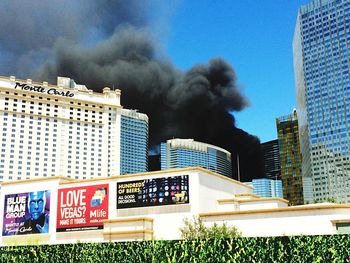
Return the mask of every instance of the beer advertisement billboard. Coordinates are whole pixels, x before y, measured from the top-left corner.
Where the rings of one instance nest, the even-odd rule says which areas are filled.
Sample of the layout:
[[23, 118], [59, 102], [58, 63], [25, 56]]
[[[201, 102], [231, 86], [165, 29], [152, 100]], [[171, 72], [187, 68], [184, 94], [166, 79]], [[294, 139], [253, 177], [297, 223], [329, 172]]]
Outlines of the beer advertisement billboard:
[[156, 206], [165, 205], [184, 204], [189, 203], [189, 192], [188, 175], [182, 175], [180, 176], [158, 178], [124, 182], [117, 183], [117, 209]]

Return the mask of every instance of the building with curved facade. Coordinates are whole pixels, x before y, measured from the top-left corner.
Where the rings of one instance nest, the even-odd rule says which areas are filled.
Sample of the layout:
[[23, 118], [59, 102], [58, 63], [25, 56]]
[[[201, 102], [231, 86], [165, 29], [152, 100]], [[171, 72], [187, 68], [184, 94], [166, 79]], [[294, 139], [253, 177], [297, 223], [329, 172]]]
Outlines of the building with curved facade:
[[173, 168], [182, 168], [198, 166], [215, 172], [229, 177], [232, 177], [231, 153], [224, 149], [216, 146], [205, 143], [195, 141], [192, 139], [171, 139], [161, 144], [161, 170]]

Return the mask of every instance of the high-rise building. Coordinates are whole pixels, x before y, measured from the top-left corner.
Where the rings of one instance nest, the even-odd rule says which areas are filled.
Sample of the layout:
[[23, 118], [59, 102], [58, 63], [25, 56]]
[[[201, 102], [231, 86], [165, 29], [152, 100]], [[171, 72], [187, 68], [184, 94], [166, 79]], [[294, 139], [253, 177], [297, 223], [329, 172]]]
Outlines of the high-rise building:
[[349, 48], [350, 40], [350, 0], [336, 0], [332, 1], [322, 0], [314, 0], [308, 4], [300, 7], [298, 13], [293, 42], [294, 67], [297, 93], [299, 129], [300, 135], [300, 143], [302, 155], [302, 173], [304, 202], [312, 202], [326, 200], [333, 197], [338, 201], [346, 202], [350, 201], [350, 158], [349, 154], [350, 146], [350, 62]]
[[259, 196], [264, 197], [276, 197], [283, 198], [282, 181], [280, 180], [274, 180], [266, 178], [262, 178], [260, 179], [253, 179], [252, 182], [247, 182], [246, 184], [254, 187], [253, 189], [253, 193]]
[[302, 158], [300, 150], [299, 135], [297, 113], [295, 110], [292, 114], [285, 116], [280, 117], [276, 119], [276, 123], [278, 135], [279, 146], [279, 150], [281, 166], [281, 173], [283, 189], [283, 195], [285, 199], [289, 200], [289, 203], [293, 205], [299, 205], [304, 203], [303, 198], [302, 182], [301, 169]]
[[121, 174], [126, 174], [142, 172], [148, 171], [148, 117], [146, 114], [140, 113], [135, 110], [122, 109], [121, 114]]
[[279, 150], [278, 139], [270, 141], [261, 144], [262, 151], [263, 155], [264, 167], [264, 173], [266, 178], [273, 179], [277, 180], [278, 178], [280, 181], [281, 177], [280, 162], [279, 155]]
[[173, 168], [181, 168], [197, 166], [205, 168], [215, 172], [227, 176], [231, 178], [232, 174], [231, 153], [223, 149], [216, 146], [200, 142], [195, 141], [192, 139], [171, 139], [161, 144], [161, 169], [163, 170]]
[[[68, 78], [58, 77], [56, 86], [50, 85], [46, 82], [40, 83], [35, 83], [30, 80], [19, 80], [14, 77], [0, 77], [0, 121], [1, 141], [0, 164], [0, 181], [5, 181], [30, 178], [64, 175], [72, 178], [83, 179], [121, 174], [121, 122], [123, 109], [120, 104], [120, 90], [103, 89], [103, 93], [94, 92]], [[147, 161], [147, 153], [143, 158]], [[130, 131], [130, 135], [135, 133]]]

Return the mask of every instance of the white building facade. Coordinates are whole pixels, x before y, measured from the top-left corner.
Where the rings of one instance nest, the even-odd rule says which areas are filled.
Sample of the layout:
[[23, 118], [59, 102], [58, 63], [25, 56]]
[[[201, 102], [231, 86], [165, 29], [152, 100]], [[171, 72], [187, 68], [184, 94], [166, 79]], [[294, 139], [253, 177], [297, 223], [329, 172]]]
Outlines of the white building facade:
[[61, 243], [125, 241], [125, 240], [180, 239], [180, 228], [184, 226], [184, 218], [200, 217], [207, 226], [215, 223], [235, 226], [243, 236], [317, 235], [326, 234], [349, 233], [350, 204], [324, 204], [293, 206], [288, 206], [288, 201], [280, 198], [264, 198], [253, 194], [250, 186], [202, 168], [188, 168], [127, 175], [122, 175], [81, 180], [63, 177], [36, 178], [27, 180], [3, 182], [0, 197], [0, 226], [1, 232], [0, 245], [50, 244]]
[[6, 181], [62, 175], [77, 179], [83, 179], [120, 174], [120, 147], [121, 119], [120, 90], [103, 89], [103, 93], [94, 92], [68, 78], [58, 77], [56, 86], [49, 85], [47, 82], [35, 83], [30, 80], [18, 80], [14, 77], [7, 78], [0, 77], [0, 123], [1, 139], [0, 162], [0, 181]]

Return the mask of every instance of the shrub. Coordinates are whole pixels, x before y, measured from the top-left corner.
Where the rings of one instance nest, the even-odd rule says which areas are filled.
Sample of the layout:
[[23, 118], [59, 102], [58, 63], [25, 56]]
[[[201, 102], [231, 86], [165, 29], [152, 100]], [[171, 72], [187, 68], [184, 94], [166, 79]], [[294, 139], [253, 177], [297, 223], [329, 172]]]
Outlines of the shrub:
[[52, 245], [22, 246], [7, 247], [7, 246], [0, 247], [0, 262], [24, 262], [33, 263], [38, 262], [42, 263], [69, 262], [75, 263], [84, 262], [104, 263], [109, 262], [127, 263], [132, 262], [179, 263], [206, 262], [204, 263], [264, 262], [349, 262], [350, 256], [350, 235], [330, 235], [328, 236], [294, 236], [245, 238], [247, 237], [230, 238], [185, 240], [166, 240], [134, 242], [84, 243]]
[[181, 237], [186, 240], [201, 239], [213, 239], [232, 238], [241, 236], [236, 227], [227, 226], [224, 222], [221, 226], [214, 222], [213, 226], [208, 227], [204, 225], [203, 221], [198, 217], [193, 217], [192, 219], [184, 218], [184, 227], [180, 228]]

